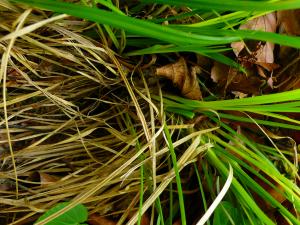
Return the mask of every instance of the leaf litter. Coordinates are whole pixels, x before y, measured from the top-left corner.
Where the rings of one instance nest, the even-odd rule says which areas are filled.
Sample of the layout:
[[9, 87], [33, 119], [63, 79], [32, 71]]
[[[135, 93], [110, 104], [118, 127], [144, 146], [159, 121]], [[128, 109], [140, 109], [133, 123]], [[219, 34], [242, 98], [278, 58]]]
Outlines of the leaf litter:
[[156, 75], [159, 76], [166, 78], [172, 81], [175, 86], [179, 88], [183, 96], [184, 96], [190, 99], [198, 100], [202, 99], [201, 91], [200, 88], [199, 84], [197, 80], [197, 72], [195, 68], [193, 68], [189, 69], [185, 60], [182, 56], [177, 62], [160, 67], [156, 69]]

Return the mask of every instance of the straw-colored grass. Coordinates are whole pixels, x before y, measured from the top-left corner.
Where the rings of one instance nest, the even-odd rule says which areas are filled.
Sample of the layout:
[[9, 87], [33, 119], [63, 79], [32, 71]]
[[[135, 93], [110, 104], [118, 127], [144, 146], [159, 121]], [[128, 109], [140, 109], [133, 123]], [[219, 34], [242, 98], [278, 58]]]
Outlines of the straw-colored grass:
[[[292, 224], [299, 224], [300, 196], [298, 166], [298, 148], [290, 137], [277, 136], [264, 127], [277, 127], [299, 130], [299, 121], [280, 114], [284, 112], [299, 113], [300, 91], [235, 100], [211, 101], [195, 101], [165, 94], [157, 77], [153, 76], [151, 67], [157, 56], [147, 57], [139, 55], [155, 53], [184, 52], [200, 53], [235, 66], [237, 62], [218, 53], [227, 49], [223, 45], [242, 38], [270, 40], [280, 44], [288, 40], [291, 47], [300, 47], [298, 38], [260, 32], [232, 31], [227, 28], [240, 23], [248, 18], [258, 16], [263, 13], [238, 11], [244, 9], [237, 1], [233, 0], [236, 12], [219, 17], [216, 11], [209, 13], [207, 22], [201, 22], [199, 14], [187, 7], [183, 15], [190, 13], [191, 24], [179, 26], [163, 26], [127, 16], [119, 8], [119, 1], [114, 5], [108, 1], [96, 0], [113, 12], [100, 11], [83, 1], [86, 6], [83, 11], [75, 11], [83, 6], [74, 5], [69, 8], [58, 7], [53, 1], [24, 0], [23, 2], [43, 7], [43, 3], [52, 10], [62, 13], [64, 10], [73, 15], [59, 14], [2, 0], [0, 4], [0, 51], [1, 55], [0, 88], [0, 224], [33, 224], [41, 214], [59, 202], [70, 201], [68, 206], [37, 224], [42, 225], [80, 203], [88, 207], [89, 214], [100, 215], [115, 220], [117, 224], [140, 224], [142, 215], [146, 213], [152, 224], [172, 224], [175, 219], [180, 219], [183, 225], [198, 221], [198, 224], [213, 224], [214, 211], [223, 200], [230, 203], [238, 215], [234, 218], [228, 212], [225, 217], [237, 224], [241, 221], [245, 224], [276, 224], [270, 215], [274, 212]], [[254, 137], [263, 136], [258, 143], [227, 124], [226, 120], [251, 123], [250, 132]], [[297, 8], [300, 1], [292, 0], [288, 3], [269, 1], [268, 10]], [[165, 5], [154, 5], [152, 11], [155, 16], [172, 8]], [[133, 43], [142, 37], [139, 49], [130, 52]], [[215, 38], [211, 36], [220, 25], [224, 26]], [[216, 5], [215, 10], [227, 9], [230, 5]], [[114, 26], [133, 33], [114, 32]], [[127, 40], [129, 48], [125, 58], [122, 54]], [[96, 16], [101, 12], [117, 20]], [[287, 202], [294, 210], [289, 210], [280, 204]], [[230, 115], [231, 111], [239, 111], [240, 115]], [[193, 1], [198, 6], [205, 0]], [[73, 16], [81, 16], [94, 22], [81, 19]], [[260, 115], [267, 119], [263, 120], [252, 115]], [[174, 57], [169, 53], [163, 60]], [[198, 34], [207, 31], [207, 35]], [[180, 1], [173, 2], [180, 5]], [[252, 1], [252, 8], [256, 6]]]
[[[162, 163], [168, 155], [165, 142], [162, 137], [162, 129], [164, 122], [164, 113], [162, 108], [156, 108], [150, 98], [150, 91], [146, 83], [127, 78], [128, 71], [121, 63], [118, 56], [95, 40], [90, 40], [81, 34], [93, 24], [82, 20], [62, 15], [47, 19], [46, 12], [27, 10], [22, 13], [22, 9], [5, 2], [1, 7], [1, 35], [1, 50], [2, 54], [1, 69], [2, 97], [1, 106], [1, 138], [0, 142], [1, 154], [1, 185], [0, 194], [1, 220], [15, 225], [27, 219], [34, 222], [37, 213], [43, 212], [60, 201], [75, 199], [74, 202], [82, 202], [88, 207], [91, 213], [97, 212], [103, 215], [123, 215], [123, 220], [136, 211], [137, 203], [140, 190], [140, 166], [143, 160], [147, 169], [150, 173], [143, 178], [145, 194], [149, 197], [143, 207], [143, 211], [150, 207], [157, 197], [172, 180], [174, 173], [165, 169]], [[178, 166], [180, 170], [210, 145], [203, 145], [196, 154], [191, 147], [182, 157]], [[178, 140], [174, 145], [179, 147], [193, 138], [211, 130], [204, 130]], [[171, 131], [186, 129], [192, 125], [172, 125]], [[41, 180], [45, 174], [51, 176], [48, 182]], [[135, 207], [127, 209], [130, 204]], [[140, 146], [137, 152], [137, 142]], [[131, 126], [127, 122], [131, 119]]]

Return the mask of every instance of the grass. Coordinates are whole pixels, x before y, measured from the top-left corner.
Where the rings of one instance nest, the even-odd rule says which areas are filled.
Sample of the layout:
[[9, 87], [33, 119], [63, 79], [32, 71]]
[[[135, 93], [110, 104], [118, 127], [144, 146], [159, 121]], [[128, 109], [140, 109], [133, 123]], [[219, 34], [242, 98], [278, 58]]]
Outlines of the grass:
[[[80, 1], [73, 3], [50, 0], [5, 0], [0, 3], [1, 20], [0, 25], [0, 51], [2, 55], [0, 79], [2, 83], [0, 118], [0, 150], [1, 154], [0, 187], [0, 222], [4, 224], [32, 223], [44, 212], [59, 202], [70, 201], [67, 206], [36, 224], [43, 225], [81, 203], [88, 207], [90, 215], [103, 215], [122, 224], [141, 224], [143, 215], [148, 217], [152, 224], [171, 224], [179, 219], [182, 224], [208, 224], [218, 225], [218, 214], [232, 224], [276, 224], [276, 218], [282, 218], [290, 224], [299, 224], [300, 198], [298, 167], [299, 155], [295, 142], [289, 137], [276, 135], [276, 129], [299, 130], [299, 119], [290, 117], [291, 113], [299, 114], [300, 90], [295, 90], [246, 98], [208, 101], [195, 101], [166, 93], [157, 79], [153, 79], [151, 68], [156, 66], [149, 59], [148, 54], [156, 54], [158, 64], [174, 60], [178, 54], [200, 54], [245, 71], [236, 61], [226, 55], [230, 50], [228, 44], [241, 40], [263, 40], [300, 49], [300, 38], [259, 31], [236, 30], [237, 26], [251, 19], [274, 11], [300, 8], [300, 2], [296, 0], [280, 1], [244, 1], [230, 0], [221, 3], [201, 0], [187, 1], [143, 1], [126, 5], [121, 1]], [[287, 203], [293, 210], [281, 204]], [[205, 118], [197, 123], [196, 118]]]
[[[211, 54], [210, 46], [220, 46], [221, 50], [225, 51], [222, 45], [249, 38], [252, 39], [267, 41], [299, 48], [300, 46], [298, 38], [260, 32], [229, 30], [216, 29], [215, 23], [211, 23], [209, 29], [202, 28], [193, 29], [187, 25], [181, 27], [174, 27], [163, 26], [153, 23], [124, 15], [115, 10], [112, 12], [91, 7], [50, 0], [43, 1], [35, 0], [15, 0], [15, 2], [21, 2], [57, 12], [64, 13], [121, 29], [138, 36], [156, 39], [168, 44], [172, 44], [172, 47], [156, 45], [151, 39], [144, 42], [153, 47], [137, 53], [142, 54], [152, 54], [157, 53], [166, 52], [190, 51], [204, 54], [224, 63], [238, 67], [240, 66], [228, 58], [224, 59], [215, 49]], [[259, 10], [255, 1], [241, 4], [237, 4], [238, 1], [230, 1], [227, 7], [222, 4], [222, 10], [236, 10], [244, 10], [243, 6], [247, 8], [247, 12], [242, 14], [231, 23], [225, 20], [223, 25], [232, 27], [236, 25], [236, 21], [242, 21], [257, 14], [251, 10]], [[291, 1], [288, 3], [281, 1], [280, 2], [264, 1], [269, 4], [262, 4], [267, 8], [260, 9], [267, 13], [271, 10], [277, 10], [295, 8], [299, 7], [298, 1]], [[197, 3], [191, 7], [199, 7], [203, 8], [203, 3], [211, 10], [219, 4], [212, 3], [207, 4], [207, 1], [194, 1]], [[235, 4], [238, 9], [231, 7]], [[115, 37], [111, 38], [115, 44]], [[172, 4], [176, 4], [176, 1], [172, 1]], [[109, 36], [112, 37], [111, 31]], [[215, 36], [219, 34], [223, 36]], [[214, 17], [219, 17], [218, 14]], [[263, 13], [259, 11], [260, 15]]]

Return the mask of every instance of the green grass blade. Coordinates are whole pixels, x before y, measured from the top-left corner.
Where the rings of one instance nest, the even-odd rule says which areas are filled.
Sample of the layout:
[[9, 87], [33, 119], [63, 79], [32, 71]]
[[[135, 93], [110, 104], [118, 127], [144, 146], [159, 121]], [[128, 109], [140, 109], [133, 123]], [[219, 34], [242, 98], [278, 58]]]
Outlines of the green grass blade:
[[[203, 205], [204, 210], [207, 211], [207, 204], [205, 194], [202, 183], [200, 175], [196, 164], [194, 162], [194, 167], [196, 174], [199, 187], [202, 199]], [[209, 220], [205, 223], [207, 223], [207, 225], [210, 225], [210, 221]]]
[[158, 219], [162, 225], [164, 225], [164, 220], [162, 208], [160, 198], [157, 198], [155, 202], [155, 205], [159, 216]]
[[[257, 217], [265, 223], [263, 224], [271, 225], [275, 225], [275, 223], [260, 209], [252, 198], [246, 191], [242, 186], [236, 179], [237, 178], [233, 178], [232, 184], [232, 188], [236, 194], [238, 199], [243, 202], [243, 204], [247, 205], [247, 207], [251, 208], [252, 211], [256, 213]], [[210, 164], [217, 168], [224, 178], [226, 178], [228, 173], [228, 170], [224, 164], [216, 155], [213, 150], [209, 150], [206, 155], [208, 160], [209, 160]]]
[[299, 89], [294, 90], [280, 93], [264, 95], [239, 99], [226, 100], [212, 101], [204, 102], [206, 101], [201, 101], [191, 100], [183, 98], [176, 96], [165, 95], [166, 98], [170, 99], [188, 106], [195, 109], [200, 108], [222, 107], [231, 107], [246, 106], [250, 106], [262, 104], [268, 104], [292, 101], [300, 100], [300, 89]]
[[103, 10], [95, 8], [53, 0], [12, 0], [15, 2], [24, 3], [45, 9], [54, 11], [60, 13], [64, 13], [81, 18], [90, 20], [98, 23], [105, 24], [109, 25], [113, 27], [123, 29], [136, 34], [146, 37], [151, 37], [157, 39], [162, 40], [168, 43], [179, 44], [180, 45], [192, 44], [201, 46], [205, 45], [220, 44], [227, 43], [240, 40], [236, 37], [222, 37], [222, 38], [213, 36], [192, 34], [173, 29], [168, 26], [163, 26], [143, 20], [132, 18], [133, 17], [124, 16], [114, 12], [110, 12]]
[[191, 0], [187, 1], [175, 0], [142, 0], [142, 2], [149, 3], [156, 3], [173, 5], [178, 6], [187, 6], [196, 9], [209, 10], [210, 12], [213, 8], [214, 10], [245, 11], [256, 11], [279, 10], [286, 10], [291, 9], [300, 8], [300, 2], [297, 0], [283, 0], [279, 1], [265, 0], [254, 0], [250, 1], [250, 0], [246, 1], [236, 0], [216, 1], [208, 0]]
[[[215, 36], [224, 37], [230, 37], [235, 38], [241, 40], [246, 39], [251, 40], [266, 41], [286, 46], [288, 46], [296, 48], [300, 48], [300, 38], [295, 36], [291, 36], [279, 34], [271, 32], [267, 32], [256, 30], [244, 30], [222, 29], [216, 29], [219, 27], [192, 27], [193, 24], [187, 24], [189, 25], [185, 25], [177, 26], [179, 25], [171, 26], [169, 27], [175, 28], [183, 32], [189, 32], [193, 34], [198, 34], [207, 35], [215, 33]], [[227, 44], [231, 43], [232, 42], [227, 42]], [[231, 25], [234, 26], [235, 24]], [[207, 23], [209, 22], [208, 20]], [[226, 38], [225, 41], [227, 40]]]
[[166, 137], [170, 153], [174, 170], [176, 177], [175, 175], [177, 185], [179, 202], [180, 206], [180, 212], [182, 225], [186, 225], [186, 219], [184, 202], [184, 198], [182, 189], [181, 182], [178, 165], [177, 166], [177, 161], [175, 152], [173, 144], [170, 133], [166, 125], [164, 125], [164, 133]]
[[130, 52], [125, 55], [129, 56], [140, 55], [149, 54], [162, 53], [181, 52], [199, 52], [202, 54], [207, 54], [207, 55], [218, 52], [223, 52], [231, 50], [230, 48], [226, 48], [223, 46], [217, 47], [219, 46], [217, 46], [213, 48], [205, 47], [201, 47], [197, 45], [183, 45], [179, 46], [169, 45], [154, 45], [150, 47], [143, 49]]
[[[254, 119], [254, 120], [257, 124], [269, 126], [274, 127], [280, 127], [282, 128], [296, 130], [300, 130], [300, 126], [299, 125], [295, 125], [284, 123], [270, 121], [266, 120]], [[229, 114], [223, 113], [218, 113], [218, 115], [220, 118], [224, 118], [237, 121], [249, 123], [254, 123], [252, 122], [254, 121], [247, 117], [237, 116]], [[208, 112], [207, 113], [205, 112], [206, 116], [208, 114], [211, 116], [217, 116], [213, 114]]]

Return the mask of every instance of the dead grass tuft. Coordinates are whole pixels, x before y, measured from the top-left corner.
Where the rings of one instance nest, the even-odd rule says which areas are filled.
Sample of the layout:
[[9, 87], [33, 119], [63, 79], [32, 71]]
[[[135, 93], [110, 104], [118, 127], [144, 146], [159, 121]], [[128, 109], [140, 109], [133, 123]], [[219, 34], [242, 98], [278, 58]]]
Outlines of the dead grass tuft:
[[[143, 210], [147, 210], [175, 175], [172, 168], [168, 169], [162, 164], [168, 157], [165, 141], [162, 136], [162, 126], [164, 119], [162, 105], [156, 106], [151, 100], [146, 80], [141, 73], [138, 78], [132, 75], [139, 73], [138, 66], [134, 70], [128, 69], [120, 58], [109, 48], [88, 37], [90, 32], [96, 33], [97, 28], [94, 24], [65, 15], [53, 16], [44, 11], [21, 8], [15, 6], [6, 1], [0, 1], [0, 51], [2, 55], [1, 63], [0, 142], [0, 218], [8, 224], [20, 224], [35, 221], [37, 213], [43, 212], [60, 201], [71, 200], [74, 204], [81, 202], [88, 206], [89, 212], [115, 216], [124, 220], [137, 211], [140, 186], [140, 165], [146, 165], [145, 188], [146, 200]], [[183, 144], [201, 133], [196, 133], [174, 142], [174, 146], [182, 146], [188, 150], [182, 157], [179, 165], [181, 169], [198, 156]], [[172, 125], [173, 131], [189, 128], [192, 125]], [[200, 150], [204, 150], [210, 146], [205, 146]], [[128, 205], [134, 206], [128, 211]], [[141, 83], [139, 77], [143, 78]]]

